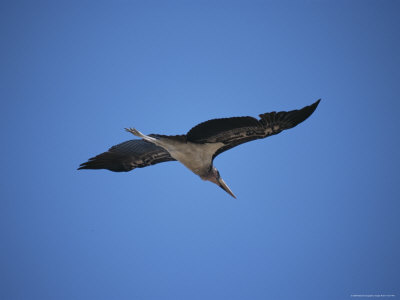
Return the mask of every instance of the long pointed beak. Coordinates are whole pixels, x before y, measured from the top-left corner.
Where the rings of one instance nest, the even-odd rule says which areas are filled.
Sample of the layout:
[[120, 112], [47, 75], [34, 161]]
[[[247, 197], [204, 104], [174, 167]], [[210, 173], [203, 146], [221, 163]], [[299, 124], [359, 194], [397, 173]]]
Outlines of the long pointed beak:
[[230, 189], [226, 184], [222, 178], [219, 178], [218, 181], [218, 185], [225, 191], [229, 194], [236, 199], [236, 197]]

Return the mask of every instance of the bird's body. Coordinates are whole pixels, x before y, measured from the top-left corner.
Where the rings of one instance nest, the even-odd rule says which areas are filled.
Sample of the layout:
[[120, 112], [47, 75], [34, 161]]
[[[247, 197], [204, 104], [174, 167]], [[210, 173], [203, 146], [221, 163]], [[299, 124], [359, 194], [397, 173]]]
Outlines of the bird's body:
[[217, 142], [219, 143], [210, 143], [198, 144], [190, 142], [172, 141], [172, 143], [167, 142], [162, 147], [167, 150], [174, 159], [180, 162], [193, 172], [201, 177], [206, 176], [209, 170], [212, 163], [212, 155], [224, 144]]
[[261, 114], [259, 120], [251, 117], [238, 117], [209, 120], [194, 127], [185, 135], [170, 136], [153, 134], [145, 135], [134, 128], [125, 129], [143, 140], [130, 140], [112, 147], [108, 151], [91, 158], [88, 162], [81, 164], [79, 169], [108, 169], [112, 171], [129, 171], [138, 167], [144, 167], [162, 162], [177, 160], [203, 179], [215, 183], [232, 196], [235, 197], [220, 176], [218, 171], [213, 165], [213, 159], [221, 153], [243, 143], [276, 134], [286, 129], [294, 127], [309, 117], [315, 110], [320, 100], [301, 109], [287, 112], [274, 112]]

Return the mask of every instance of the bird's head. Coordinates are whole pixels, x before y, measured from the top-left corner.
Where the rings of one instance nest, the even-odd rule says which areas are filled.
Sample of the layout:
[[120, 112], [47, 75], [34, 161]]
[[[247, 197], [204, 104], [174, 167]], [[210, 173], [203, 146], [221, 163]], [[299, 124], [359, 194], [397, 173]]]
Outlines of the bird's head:
[[236, 197], [221, 177], [218, 170], [213, 166], [212, 167], [208, 173], [207, 176], [202, 177], [202, 179], [212, 182], [216, 184], [230, 195], [236, 199]]

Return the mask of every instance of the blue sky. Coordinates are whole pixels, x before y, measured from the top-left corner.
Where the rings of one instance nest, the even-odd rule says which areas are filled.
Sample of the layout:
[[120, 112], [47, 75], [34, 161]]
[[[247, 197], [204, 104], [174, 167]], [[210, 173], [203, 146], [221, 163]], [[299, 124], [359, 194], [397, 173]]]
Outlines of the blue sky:
[[[351, 294], [400, 294], [399, 141], [400, 18], [398, 1], [119, 1], [1, 1], [0, 6], [0, 87], [1, 110], [0, 127], [2, 138], [0, 180], [0, 299], [351, 299]], [[265, 112], [298, 109], [320, 98], [321, 103], [313, 115], [297, 127], [272, 137], [243, 145], [224, 153], [213, 162], [238, 199], [234, 199], [213, 184], [204, 182], [175, 161], [125, 173], [75, 170], [79, 164], [113, 145], [132, 138], [123, 128], [134, 127], [145, 133], [182, 134], [200, 122], [217, 117], [254, 116]]]

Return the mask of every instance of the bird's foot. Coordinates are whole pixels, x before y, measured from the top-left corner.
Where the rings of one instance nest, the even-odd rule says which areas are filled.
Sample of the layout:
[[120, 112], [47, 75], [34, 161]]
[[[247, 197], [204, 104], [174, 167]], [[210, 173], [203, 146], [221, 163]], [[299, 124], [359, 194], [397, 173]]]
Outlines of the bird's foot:
[[126, 131], [131, 133], [136, 136], [141, 138], [148, 142], [150, 142], [154, 144], [159, 145], [159, 143], [157, 139], [153, 137], [142, 134], [141, 132], [133, 128], [125, 128]]
[[126, 131], [129, 132], [138, 137], [143, 138], [146, 136], [144, 135], [139, 131], [133, 128], [125, 128]]

